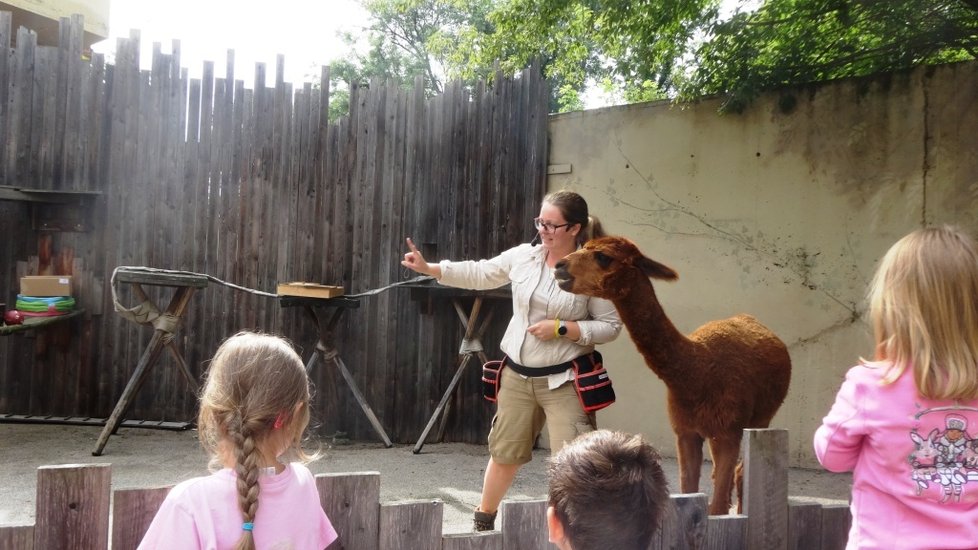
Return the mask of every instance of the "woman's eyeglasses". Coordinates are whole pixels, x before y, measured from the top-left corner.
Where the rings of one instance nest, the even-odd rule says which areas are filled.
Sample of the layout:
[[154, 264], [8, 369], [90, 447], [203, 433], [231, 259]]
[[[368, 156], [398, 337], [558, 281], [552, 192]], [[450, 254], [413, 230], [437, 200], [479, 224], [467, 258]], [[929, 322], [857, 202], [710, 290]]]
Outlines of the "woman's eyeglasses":
[[546, 222], [543, 222], [541, 218], [536, 218], [532, 221], [537, 230], [541, 230], [548, 233], [554, 233], [557, 229], [569, 226], [574, 224], [571, 223], [566, 223], [557, 225]]

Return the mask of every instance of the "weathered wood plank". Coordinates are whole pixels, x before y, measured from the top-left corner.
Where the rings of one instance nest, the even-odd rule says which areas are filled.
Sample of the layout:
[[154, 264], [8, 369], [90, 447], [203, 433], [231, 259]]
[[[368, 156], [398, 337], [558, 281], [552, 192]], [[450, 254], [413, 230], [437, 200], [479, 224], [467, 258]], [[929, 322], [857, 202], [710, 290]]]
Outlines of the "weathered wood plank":
[[813, 547], [816, 541], [820, 541], [822, 536], [822, 507], [817, 503], [797, 501], [789, 498], [788, 513], [788, 550], [806, 550]]
[[111, 468], [109, 464], [43, 466], [38, 468], [34, 538], [34, 548], [106, 548], [108, 544], [110, 488]]
[[112, 550], [126, 550], [135, 549], [139, 544], [160, 507], [172, 487], [129, 489], [120, 489], [113, 492], [112, 515]]
[[379, 472], [360, 472], [337, 474], [318, 474], [315, 478], [322, 506], [338, 534], [337, 550], [376, 550], [380, 524], [380, 485], [381, 481]]
[[748, 547], [753, 548], [764, 548], [774, 550], [786, 548], [788, 543], [788, 507], [787, 494], [788, 434], [786, 430], [766, 429], [760, 430], [744, 429], [743, 450], [743, 513], [748, 516]]
[[487, 531], [462, 534], [454, 534], [442, 536], [442, 550], [502, 550], [503, 536], [501, 532], [495, 531]]
[[380, 510], [380, 528], [378, 548], [382, 550], [395, 550], [405, 548], [421, 550], [439, 550], [441, 546], [443, 516], [444, 506], [439, 499], [429, 501], [410, 501], [382, 504]]
[[706, 494], [700, 493], [670, 495], [669, 504], [664, 515], [658, 537], [654, 538], [650, 548], [664, 550], [686, 550], [702, 548], [707, 530]]
[[727, 515], [725, 516], [710, 516], [707, 522], [706, 537], [703, 550], [747, 550], [747, 517], [742, 515]]
[[546, 522], [546, 515], [547, 501], [542, 499], [538, 500], [523, 501], [505, 500], [501, 503], [500, 516], [496, 521], [503, 534], [503, 548], [507, 550], [515, 550], [547, 547], [549, 538]]
[[0, 526], [0, 548], [22, 550], [33, 550], [34, 546], [34, 525], [26, 526]]
[[822, 507], [821, 530], [821, 550], [842, 550], [846, 547], [852, 519], [848, 504], [841, 503], [832, 505], [825, 505]]

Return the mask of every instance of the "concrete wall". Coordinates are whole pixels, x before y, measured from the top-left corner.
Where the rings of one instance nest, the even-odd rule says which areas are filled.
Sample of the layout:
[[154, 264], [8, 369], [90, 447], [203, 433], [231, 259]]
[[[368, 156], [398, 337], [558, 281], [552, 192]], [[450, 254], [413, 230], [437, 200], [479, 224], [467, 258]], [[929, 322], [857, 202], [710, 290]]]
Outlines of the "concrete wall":
[[[811, 437], [831, 404], [846, 370], [862, 356], [872, 355], [871, 331], [865, 317], [865, 290], [880, 257], [895, 240], [923, 224], [957, 223], [978, 234], [978, 63], [964, 63], [766, 94], [744, 114], [718, 115], [716, 100], [684, 108], [658, 102], [555, 115], [550, 120], [550, 165], [557, 171], [571, 171], [549, 175], [548, 190], [567, 188], [582, 193], [609, 233], [631, 237], [648, 256], [678, 270], [679, 281], [654, 285], [664, 309], [679, 329], [688, 333], [706, 321], [745, 312], [755, 315], [787, 342], [794, 365], [790, 392], [772, 426], [790, 429], [790, 465], [816, 468]], [[676, 454], [666, 410], [664, 385], [646, 366], [625, 332], [618, 341], [601, 347], [615, 384], [619, 402], [599, 414], [600, 426], [643, 433], [668, 457]]]

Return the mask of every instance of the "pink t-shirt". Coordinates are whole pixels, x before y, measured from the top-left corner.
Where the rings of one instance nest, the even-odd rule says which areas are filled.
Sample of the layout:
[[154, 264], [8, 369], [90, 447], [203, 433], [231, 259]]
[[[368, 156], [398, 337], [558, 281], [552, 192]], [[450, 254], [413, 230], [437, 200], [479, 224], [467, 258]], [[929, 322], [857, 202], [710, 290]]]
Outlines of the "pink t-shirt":
[[880, 385], [887, 363], [871, 363], [854, 367], [849, 370], [833, 406], [814, 436], [815, 453], [820, 463], [828, 470], [838, 472], [853, 471], [852, 508], [853, 523], [849, 534], [848, 549], [978, 549], [978, 401], [930, 400], [919, 397], [910, 367], [892, 384]]
[[[220, 550], [233, 548], [242, 533], [243, 518], [238, 505], [235, 473], [230, 469], [223, 469], [209, 476], [190, 479], [180, 483], [171, 490], [158, 511], [138, 549], [195, 549]], [[321, 550], [336, 540], [337, 534], [321, 506], [319, 496], [313, 476], [307, 467], [299, 463], [291, 463], [278, 475], [263, 475], [259, 477], [260, 495], [253, 531], [256, 548], [280, 550]]]

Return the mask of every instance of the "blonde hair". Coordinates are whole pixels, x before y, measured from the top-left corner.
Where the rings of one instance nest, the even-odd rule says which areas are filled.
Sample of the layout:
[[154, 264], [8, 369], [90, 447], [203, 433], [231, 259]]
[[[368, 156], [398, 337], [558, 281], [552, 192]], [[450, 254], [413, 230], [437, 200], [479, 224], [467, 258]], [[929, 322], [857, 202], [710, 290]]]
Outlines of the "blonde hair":
[[883, 378], [883, 383], [891, 383], [900, 377], [908, 367], [912, 368], [918, 392], [924, 397], [934, 399], [969, 399], [978, 397], [978, 269], [978, 247], [973, 239], [959, 229], [947, 225], [917, 230], [902, 238], [891, 247], [883, 258], [870, 286], [869, 304], [878, 358], [891, 362]]
[[[262, 462], [262, 443], [281, 427], [287, 428], [288, 452], [300, 460], [307, 461], [316, 458], [302, 450], [302, 438], [309, 421], [310, 384], [301, 359], [289, 343], [280, 337], [249, 332], [241, 332], [223, 341], [215, 354], [207, 372], [205, 385], [202, 391], [198, 424], [198, 435], [201, 443], [211, 456], [211, 469], [220, 467], [223, 450], [233, 454], [239, 496], [238, 501], [245, 523], [253, 523], [258, 507], [259, 488], [258, 479]], [[254, 539], [250, 530], [245, 530], [235, 547], [240, 550], [254, 550]]]

